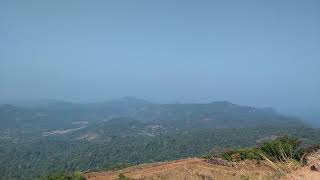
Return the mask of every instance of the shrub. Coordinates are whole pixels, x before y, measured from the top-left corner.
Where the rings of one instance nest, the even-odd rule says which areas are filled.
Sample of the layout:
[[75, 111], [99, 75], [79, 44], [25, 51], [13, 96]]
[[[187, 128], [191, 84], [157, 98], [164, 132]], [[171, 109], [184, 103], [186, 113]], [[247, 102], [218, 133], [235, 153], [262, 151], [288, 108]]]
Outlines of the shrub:
[[288, 158], [294, 158], [295, 156], [296, 151], [301, 142], [296, 138], [290, 138], [287, 136], [282, 136], [284, 137], [280, 137], [274, 140], [268, 141], [262, 144], [259, 148], [264, 154], [265, 155], [272, 160], [284, 160]]
[[288, 136], [284, 136], [276, 139], [265, 142], [261, 145], [257, 147], [253, 148], [240, 149], [227, 152], [222, 154], [221, 157], [226, 160], [235, 162], [248, 159], [253, 160], [253, 159], [257, 160], [261, 160], [263, 159], [262, 155], [274, 161], [279, 160], [283, 161], [289, 159], [293, 159], [295, 158], [299, 160], [301, 156], [296, 153], [298, 153], [297, 148], [300, 144], [300, 140], [299, 142], [298, 139], [294, 138], [289, 138]]
[[251, 148], [249, 149], [241, 149], [227, 152], [222, 154], [222, 158], [226, 160], [235, 162], [247, 159], [254, 160], [252, 159], [260, 160], [262, 159], [259, 153], [261, 152], [257, 149], [255, 148]]

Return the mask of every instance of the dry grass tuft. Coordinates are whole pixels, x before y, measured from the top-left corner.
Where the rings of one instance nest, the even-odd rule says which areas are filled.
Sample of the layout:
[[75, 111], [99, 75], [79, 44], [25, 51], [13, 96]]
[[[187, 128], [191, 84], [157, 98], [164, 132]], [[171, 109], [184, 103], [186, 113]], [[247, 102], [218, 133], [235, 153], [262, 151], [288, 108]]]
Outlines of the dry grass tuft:
[[292, 149], [290, 149], [290, 153], [288, 154], [286, 154], [283, 148], [280, 143], [279, 147], [281, 154], [282, 157], [275, 161], [271, 161], [265, 154], [261, 153], [260, 152], [261, 157], [269, 163], [267, 164], [278, 172], [280, 176], [287, 175], [287, 177], [291, 173], [299, 168], [303, 165], [302, 160], [298, 161], [293, 157]]

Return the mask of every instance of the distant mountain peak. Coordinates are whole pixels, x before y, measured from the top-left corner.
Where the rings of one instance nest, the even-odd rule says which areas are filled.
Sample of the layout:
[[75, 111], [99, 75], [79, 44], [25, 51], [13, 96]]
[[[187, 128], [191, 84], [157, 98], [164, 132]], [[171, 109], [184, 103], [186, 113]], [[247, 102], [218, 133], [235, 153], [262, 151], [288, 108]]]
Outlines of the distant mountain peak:
[[227, 106], [231, 107], [236, 106], [240, 106], [235, 104], [234, 104], [228, 101], [213, 101], [215, 102], [211, 102], [210, 104], [214, 104], [219, 105]]
[[124, 96], [126, 97], [122, 97], [118, 99], [111, 100], [111, 102], [116, 102], [131, 103], [145, 104], [149, 104], [150, 102], [143, 99], [138, 98], [129, 96]]
[[234, 104], [228, 101], [215, 101], [210, 103], [224, 104]]

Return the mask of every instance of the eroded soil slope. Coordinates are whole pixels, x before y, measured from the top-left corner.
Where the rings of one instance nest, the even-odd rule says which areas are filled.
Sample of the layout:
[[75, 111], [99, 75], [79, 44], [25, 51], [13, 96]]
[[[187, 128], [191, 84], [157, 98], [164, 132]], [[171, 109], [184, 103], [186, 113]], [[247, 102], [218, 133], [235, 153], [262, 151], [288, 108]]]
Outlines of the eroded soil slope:
[[165, 179], [184, 180], [214, 180], [255, 179], [264, 180], [262, 179], [305, 180], [320, 180], [320, 172], [316, 171], [312, 171], [310, 167], [315, 164], [320, 162], [320, 151], [309, 156], [307, 165], [301, 167], [295, 170], [293, 170], [284, 174], [280, 174], [277, 170], [273, 168], [265, 160], [258, 163], [255, 161], [246, 161], [234, 164], [223, 164], [212, 162], [199, 158], [192, 158], [174, 161], [140, 165], [116, 171], [96, 172], [92, 172], [85, 175], [90, 180], [110, 180], [119, 179], [119, 174], [121, 173], [130, 178], [146, 180], [161, 180]]
[[263, 164], [264, 163], [258, 164], [255, 162], [248, 161], [240, 163], [234, 166], [221, 165], [210, 163], [203, 159], [195, 158], [187, 159], [169, 162], [157, 163], [138, 166], [132, 167], [117, 171], [111, 171], [95, 173], [90, 173], [86, 175], [89, 180], [109, 180], [118, 179], [119, 174], [122, 173], [127, 177], [138, 179], [149, 179], [153, 180], [164, 179], [188, 179], [192, 180], [215, 179], [246, 179], [250, 178], [255, 179], [271, 179], [276, 175], [276, 171], [267, 165]]

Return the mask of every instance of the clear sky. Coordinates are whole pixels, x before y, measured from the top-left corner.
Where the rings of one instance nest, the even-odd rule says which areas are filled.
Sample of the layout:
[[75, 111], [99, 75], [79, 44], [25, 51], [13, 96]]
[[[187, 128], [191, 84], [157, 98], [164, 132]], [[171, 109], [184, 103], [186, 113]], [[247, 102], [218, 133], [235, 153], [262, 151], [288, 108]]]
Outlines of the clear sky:
[[226, 100], [240, 104], [258, 106], [271, 106], [285, 112], [312, 117], [320, 117], [320, 0], [258, 0], [246, 1], [210, 0], [206, 1], [144, 0], [87, 1], [81, 0], [38, 0], [0, 0], [0, 99], [39, 98], [48, 98], [71, 101], [101, 101], [123, 96], [133, 96], [159, 102], [205, 102], [217, 100]]

